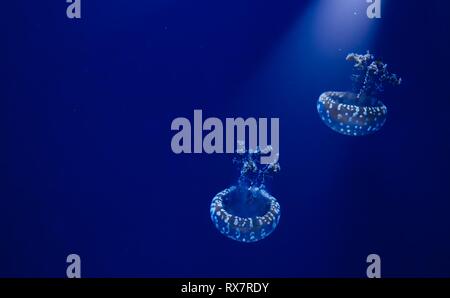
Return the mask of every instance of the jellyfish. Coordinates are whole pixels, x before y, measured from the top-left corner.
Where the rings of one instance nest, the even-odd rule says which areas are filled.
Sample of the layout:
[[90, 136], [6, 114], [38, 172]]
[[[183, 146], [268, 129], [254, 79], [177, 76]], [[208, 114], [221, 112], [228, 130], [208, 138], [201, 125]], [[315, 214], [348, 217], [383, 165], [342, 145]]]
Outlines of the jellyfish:
[[386, 122], [387, 114], [387, 108], [383, 102], [379, 99], [379, 95], [384, 91], [384, 86], [386, 83], [396, 86], [400, 85], [403, 80], [395, 74], [388, 73], [387, 66], [381, 60], [377, 59], [368, 51], [367, 54], [363, 55], [352, 53], [347, 56], [346, 60], [354, 63], [354, 74], [352, 75], [353, 87], [353, 92], [338, 92], [334, 91], [326, 92], [320, 95], [317, 106], [318, 113], [325, 124], [333, 130], [344, 135], [355, 136], [365, 136], [376, 132], [380, 130]]
[[236, 184], [218, 193], [212, 200], [210, 208], [210, 214], [214, 225], [222, 234], [234, 240], [247, 243], [260, 241], [270, 235], [278, 225], [280, 217], [280, 206], [276, 199], [267, 191], [265, 183], [266, 179], [279, 171], [280, 167], [277, 157], [273, 163], [265, 165], [260, 163], [260, 155], [270, 153], [272, 147], [269, 146], [263, 150], [259, 148], [253, 151], [239, 151], [238, 156], [234, 159], [234, 163], [240, 168], [240, 176]]

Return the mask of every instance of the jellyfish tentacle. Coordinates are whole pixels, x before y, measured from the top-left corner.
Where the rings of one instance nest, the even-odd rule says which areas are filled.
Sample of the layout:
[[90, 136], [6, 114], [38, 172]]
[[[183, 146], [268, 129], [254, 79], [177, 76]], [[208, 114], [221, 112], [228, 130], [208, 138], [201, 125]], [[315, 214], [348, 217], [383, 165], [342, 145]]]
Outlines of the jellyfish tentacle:
[[402, 79], [395, 74], [388, 72], [388, 64], [386, 64], [367, 51], [368, 52], [364, 55], [353, 53], [348, 54], [346, 60], [350, 62], [354, 62], [354, 73], [351, 78], [354, 82], [354, 92], [358, 94], [357, 98], [363, 100], [374, 97], [384, 91], [384, 82], [396, 86], [402, 84]]

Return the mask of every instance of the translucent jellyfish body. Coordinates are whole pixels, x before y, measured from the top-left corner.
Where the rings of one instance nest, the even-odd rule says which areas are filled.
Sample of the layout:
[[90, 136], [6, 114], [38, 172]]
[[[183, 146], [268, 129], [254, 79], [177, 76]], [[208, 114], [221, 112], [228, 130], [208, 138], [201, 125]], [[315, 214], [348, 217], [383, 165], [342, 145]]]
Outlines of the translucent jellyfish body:
[[320, 97], [318, 101], [317, 108], [319, 114], [324, 123], [329, 127], [335, 131], [342, 134], [352, 136], [362, 136], [377, 132], [385, 124], [387, 115], [387, 107], [380, 101], [375, 100], [373, 104], [361, 105], [357, 99], [357, 95], [351, 92], [325, 92]]
[[277, 226], [280, 219], [280, 206], [275, 198], [263, 189], [258, 188], [248, 189], [241, 187], [232, 186], [217, 194], [212, 201], [211, 206], [211, 219], [218, 230], [224, 235], [234, 240], [245, 242], [255, 242], [265, 238], [270, 235]]
[[280, 217], [280, 206], [276, 199], [266, 191], [264, 182], [266, 177], [273, 173], [278, 172], [280, 168], [277, 161], [271, 164], [261, 166], [258, 162], [261, 151], [257, 150], [256, 152], [250, 153], [243, 153], [235, 160], [241, 167], [241, 175], [237, 184], [226, 189], [217, 194], [212, 200], [210, 208], [210, 214], [214, 225], [222, 234], [234, 240], [242, 242], [256, 242], [265, 238], [273, 232], [279, 223]]
[[352, 77], [354, 88], [354, 92], [324, 92], [319, 98], [317, 105], [317, 109], [320, 117], [326, 125], [335, 131], [342, 134], [352, 136], [363, 136], [374, 133], [380, 130], [386, 122], [387, 114], [387, 108], [379, 98], [380, 94], [384, 91], [384, 85], [388, 83], [395, 86], [400, 85], [402, 81], [396, 74], [392, 74], [387, 71], [387, 65], [380, 60], [376, 59], [369, 51], [366, 55], [361, 55], [352, 53], [347, 56], [346, 60], [354, 63], [354, 73]]

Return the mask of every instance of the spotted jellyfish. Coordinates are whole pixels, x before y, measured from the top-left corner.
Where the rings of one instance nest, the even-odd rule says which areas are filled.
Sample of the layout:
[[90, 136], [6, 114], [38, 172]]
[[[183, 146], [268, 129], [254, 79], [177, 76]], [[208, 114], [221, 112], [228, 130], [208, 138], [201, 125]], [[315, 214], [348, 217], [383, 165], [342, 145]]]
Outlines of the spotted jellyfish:
[[271, 151], [271, 147], [269, 146], [263, 150], [258, 148], [253, 151], [240, 151], [234, 161], [240, 169], [240, 176], [236, 184], [218, 193], [212, 200], [210, 207], [210, 214], [214, 225], [222, 234], [231, 239], [242, 242], [248, 243], [260, 241], [270, 235], [278, 225], [280, 217], [280, 206], [278, 202], [266, 189], [266, 178], [270, 177], [275, 173], [279, 172], [280, 168], [278, 161], [278, 155], [274, 162], [270, 164], [261, 164], [260, 159], [261, 155], [268, 155]]
[[378, 98], [383, 91], [386, 83], [396, 86], [400, 85], [403, 80], [396, 75], [388, 72], [386, 64], [376, 58], [368, 50], [367, 54], [363, 55], [352, 53], [347, 56], [346, 60], [354, 63], [354, 74], [352, 75], [353, 87], [353, 92], [339, 92], [333, 91], [325, 92], [320, 95], [317, 106], [318, 113], [325, 124], [333, 130], [344, 135], [355, 136], [363, 136], [375, 133], [381, 129], [386, 122], [387, 114], [387, 108], [383, 102]]

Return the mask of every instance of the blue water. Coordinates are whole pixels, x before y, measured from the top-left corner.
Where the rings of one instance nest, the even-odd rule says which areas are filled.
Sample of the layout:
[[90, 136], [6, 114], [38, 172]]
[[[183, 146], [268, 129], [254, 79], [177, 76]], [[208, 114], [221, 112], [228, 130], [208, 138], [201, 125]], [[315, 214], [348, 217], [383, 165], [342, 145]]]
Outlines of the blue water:
[[[382, 259], [382, 276], [450, 276], [450, 104], [448, 89], [449, 18], [450, 4], [443, 1], [383, 1], [382, 20], [369, 20], [365, 15], [366, 0], [338, 1], [249, 1], [109, 0], [83, 1], [81, 21], [66, 19], [66, 1], [37, 1], [21, 0], [2, 3], [0, 66], [1, 131], [0, 162], [0, 276], [33, 277], [65, 277], [67, 254], [80, 254], [83, 277], [365, 277], [367, 255], [377, 253]], [[211, 222], [209, 208], [213, 195], [233, 184], [238, 176], [229, 155], [174, 155], [171, 150], [171, 121], [178, 116], [192, 119], [194, 109], [202, 109], [205, 117], [280, 117], [280, 162], [282, 170], [267, 187], [281, 205], [282, 215], [278, 228], [268, 238], [251, 245], [223, 238]], [[405, 80], [401, 87], [385, 91], [383, 101], [389, 109], [388, 119], [381, 131], [368, 137], [354, 138], [337, 134], [323, 124], [315, 109], [321, 92], [350, 90], [351, 66], [345, 60], [346, 53], [369, 50], [379, 56]]]

